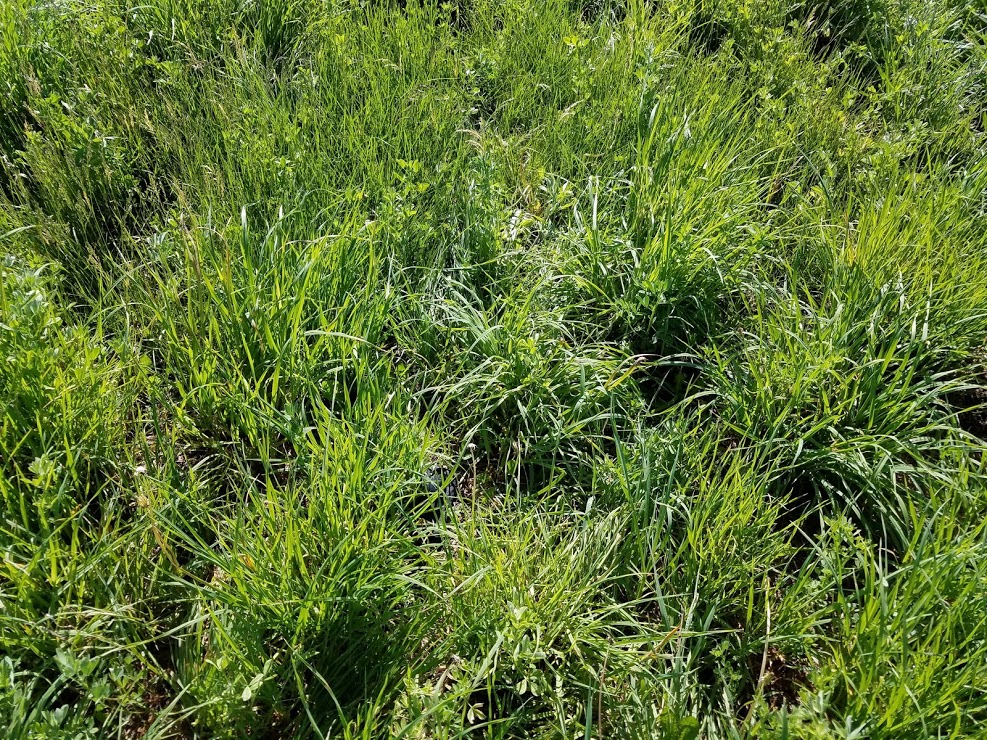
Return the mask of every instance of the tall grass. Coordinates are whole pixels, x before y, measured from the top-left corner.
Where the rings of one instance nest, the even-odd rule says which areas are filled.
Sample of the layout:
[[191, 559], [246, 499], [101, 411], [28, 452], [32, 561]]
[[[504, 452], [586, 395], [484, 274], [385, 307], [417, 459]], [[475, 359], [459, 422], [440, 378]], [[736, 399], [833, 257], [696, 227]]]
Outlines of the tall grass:
[[982, 6], [966, 0], [880, 2], [392, 1], [9, 0], [0, 9], [0, 725], [9, 737], [681, 738], [979, 737], [987, 719], [986, 470], [987, 215], [984, 120], [987, 27]]

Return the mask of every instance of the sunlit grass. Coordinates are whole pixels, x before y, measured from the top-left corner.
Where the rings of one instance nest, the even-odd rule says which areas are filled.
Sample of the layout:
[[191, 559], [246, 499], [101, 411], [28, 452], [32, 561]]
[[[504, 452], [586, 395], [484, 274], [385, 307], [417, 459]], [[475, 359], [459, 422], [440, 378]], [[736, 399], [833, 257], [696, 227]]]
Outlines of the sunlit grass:
[[789, 738], [979, 737], [987, 720], [987, 472], [983, 458], [987, 428], [987, 175], [984, 110], [987, 31], [982, 8], [970, 0], [786, 3], [583, 0], [359, 3], [355, 0], [151, 0], [145, 3], [11, 0], [0, 5], [0, 725], [8, 737]]

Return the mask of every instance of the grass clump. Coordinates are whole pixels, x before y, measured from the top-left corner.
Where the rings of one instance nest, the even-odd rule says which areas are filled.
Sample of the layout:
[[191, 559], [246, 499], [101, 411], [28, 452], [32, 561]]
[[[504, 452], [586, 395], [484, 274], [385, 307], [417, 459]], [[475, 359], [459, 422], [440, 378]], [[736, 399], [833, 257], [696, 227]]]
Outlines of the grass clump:
[[11, 0], [0, 8], [0, 726], [9, 737], [627, 737], [980, 737], [987, 713], [985, 502], [987, 242], [983, 75], [987, 34], [982, 8], [964, 0], [917, 2], [423, 2], [153, 0], [143, 3]]

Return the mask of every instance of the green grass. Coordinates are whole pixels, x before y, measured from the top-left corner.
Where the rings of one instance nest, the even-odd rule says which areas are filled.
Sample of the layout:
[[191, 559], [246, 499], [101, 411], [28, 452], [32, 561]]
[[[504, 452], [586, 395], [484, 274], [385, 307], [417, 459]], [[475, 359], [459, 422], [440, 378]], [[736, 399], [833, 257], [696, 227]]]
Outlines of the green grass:
[[346, 738], [982, 738], [987, 722], [987, 82], [987, 9], [981, 0], [683, 0], [457, 0], [448, 3], [353, 0], [6, 0], [0, 6], [0, 722], [5, 738], [341, 737]]

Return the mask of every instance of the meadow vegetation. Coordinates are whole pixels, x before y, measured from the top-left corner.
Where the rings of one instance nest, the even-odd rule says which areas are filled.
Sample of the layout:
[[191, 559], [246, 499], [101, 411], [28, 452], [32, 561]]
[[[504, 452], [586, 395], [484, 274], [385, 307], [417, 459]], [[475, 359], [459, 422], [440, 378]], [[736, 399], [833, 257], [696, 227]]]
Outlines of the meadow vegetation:
[[3, 0], [0, 14], [0, 729], [6, 738], [860, 738], [982, 738], [987, 722], [987, 9], [982, 0], [616, 0]]

